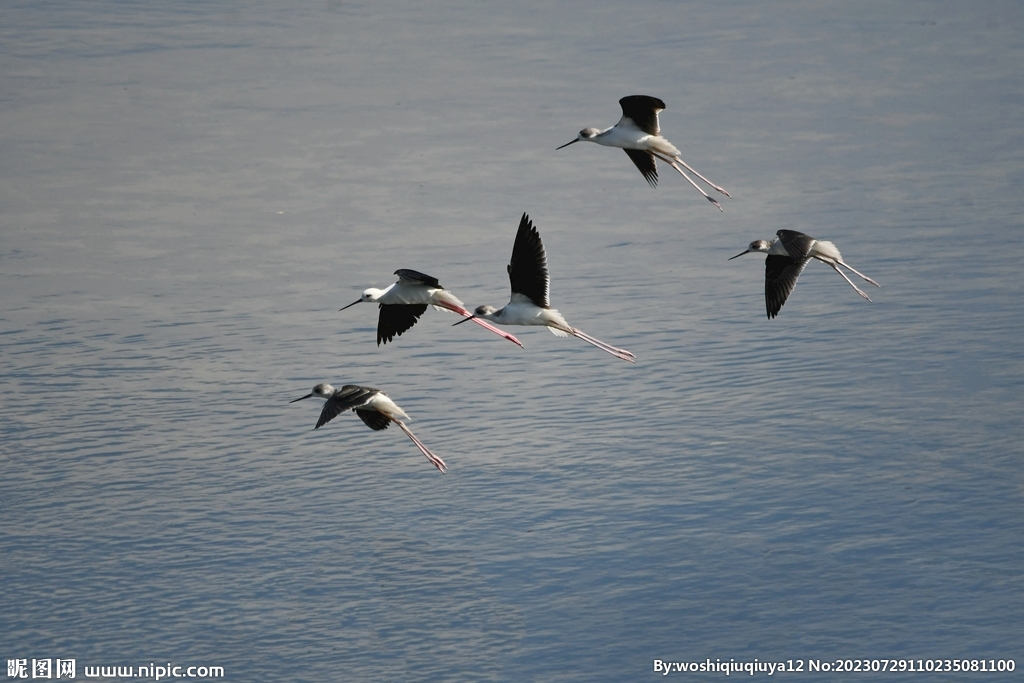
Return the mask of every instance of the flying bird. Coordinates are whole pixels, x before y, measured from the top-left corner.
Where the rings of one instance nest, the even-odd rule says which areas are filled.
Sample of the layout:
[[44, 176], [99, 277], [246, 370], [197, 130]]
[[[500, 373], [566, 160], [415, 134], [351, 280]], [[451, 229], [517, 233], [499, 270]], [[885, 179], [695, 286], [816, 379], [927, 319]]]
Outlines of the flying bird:
[[502, 325], [535, 325], [546, 326], [556, 336], [574, 336], [623, 360], [635, 363], [636, 356], [630, 352], [607, 344], [569, 325], [560, 313], [549, 305], [549, 278], [545, 251], [539, 234], [525, 212], [522, 217], [515, 240], [510, 263], [507, 267], [511, 286], [510, 302], [500, 310], [487, 305], [476, 308], [472, 317], [459, 321], [456, 326], [468, 320], [482, 318]]
[[[436, 310], [447, 310], [457, 313], [467, 319], [473, 317], [463, 303], [450, 292], [442, 287], [436, 278], [410, 269], [400, 269], [395, 271], [400, 280], [383, 290], [372, 288], [366, 289], [358, 300], [339, 310], [344, 310], [359, 303], [379, 303], [379, 312], [377, 332], [377, 344], [387, 343], [411, 328], [431, 304]], [[476, 323], [522, 347], [522, 343], [514, 336], [482, 320], [473, 318]]]
[[390, 423], [395, 423], [413, 442], [427, 459], [442, 473], [446, 472], [447, 467], [443, 460], [428, 449], [399, 418], [409, 419], [408, 415], [382, 391], [374, 388], [356, 385], [345, 385], [338, 389], [327, 383], [322, 383], [314, 386], [311, 393], [289, 402], [292, 403], [312, 397], [327, 400], [314, 429], [318, 429], [342, 412], [352, 409], [367, 426], [376, 431], [386, 429]]
[[680, 158], [680, 151], [660, 134], [659, 112], [665, 110], [666, 104], [659, 98], [641, 95], [632, 95], [619, 100], [623, 114], [617, 125], [604, 130], [588, 127], [580, 131], [577, 138], [555, 149], [561, 149], [579, 141], [590, 141], [601, 145], [623, 149], [652, 187], [656, 187], [658, 179], [655, 158], [670, 165], [707, 199], [722, 211], [721, 205], [693, 181], [682, 169], [680, 165], [718, 192], [727, 197], [732, 197], [726, 190], [708, 180]]
[[727, 260], [731, 260], [748, 253], [759, 252], [767, 254], [765, 265], [765, 297], [768, 319], [776, 316], [794, 288], [797, 280], [809, 261], [813, 258], [829, 265], [866, 300], [871, 301], [867, 294], [857, 287], [847, 275], [840, 270], [839, 266], [844, 267], [876, 287], [880, 287], [879, 283], [861, 273], [845, 262], [836, 246], [832, 242], [818, 240], [800, 232], [789, 230], [778, 230], [776, 239], [771, 241], [759, 240], [750, 243], [748, 249]]

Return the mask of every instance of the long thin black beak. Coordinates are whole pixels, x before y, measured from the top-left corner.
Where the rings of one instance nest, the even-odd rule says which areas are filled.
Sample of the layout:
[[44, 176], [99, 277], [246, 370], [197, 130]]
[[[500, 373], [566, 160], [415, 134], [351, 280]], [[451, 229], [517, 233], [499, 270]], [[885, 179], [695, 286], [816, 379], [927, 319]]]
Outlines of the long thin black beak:
[[311, 393], [300, 398], [289, 401], [289, 403], [293, 403], [302, 400], [312, 397], [314, 395]]
[[579, 138], [577, 138], [568, 143], [556, 148], [556, 151], [572, 144], [579, 141]]
[[338, 310], [342, 311], [354, 305], [362, 302], [362, 299], [360, 299]]
[[735, 256], [731, 257], [726, 260], [732, 260], [747, 253], [751, 252], [752, 251], [748, 249]]
[[463, 323], [477, 318], [479, 316], [473, 315], [472, 316], [466, 317], [465, 317], [461, 320], [453, 324], [452, 326], [455, 326]]

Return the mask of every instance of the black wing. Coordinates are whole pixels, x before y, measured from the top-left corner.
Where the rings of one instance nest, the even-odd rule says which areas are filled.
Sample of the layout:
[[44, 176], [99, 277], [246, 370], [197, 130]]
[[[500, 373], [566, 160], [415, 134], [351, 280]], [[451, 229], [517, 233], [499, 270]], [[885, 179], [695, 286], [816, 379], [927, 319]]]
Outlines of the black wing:
[[507, 268], [513, 295], [517, 293], [527, 297], [536, 305], [545, 308], [549, 308], [549, 279], [545, 251], [539, 234], [525, 212], [518, 229], [510, 262]]
[[652, 153], [642, 150], [628, 149], [624, 149], [625, 152], [637, 167], [651, 186], [656, 188], [658, 178], [655, 159]]
[[398, 269], [394, 274], [399, 276], [400, 280], [409, 283], [417, 283], [432, 287], [441, 288], [439, 281], [435, 278], [411, 269]]
[[651, 135], [660, 135], [660, 129], [658, 113], [666, 108], [665, 102], [656, 97], [639, 95], [625, 97], [619, 100], [623, 113], [623, 117], [630, 118], [638, 128]]
[[385, 429], [389, 426], [391, 419], [376, 410], [362, 410], [356, 409], [355, 412], [360, 419], [368, 426], [375, 431]]
[[779, 230], [777, 233], [778, 238], [785, 248], [789, 255], [798, 260], [807, 258], [812, 246], [817, 240], [803, 233], [791, 230]]
[[768, 255], [766, 259], [765, 274], [765, 297], [767, 313], [769, 319], [776, 317], [781, 308], [793, 290], [799, 276], [808, 262], [809, 258], [795, 259], [786, 256], [774, 255]]
[[427, 304], [394, 304], [390, 305], [380, 304], [380, 308], [377, 331], [377, 345], [391, 341], [395, 336], [399, 336], [412, 327], [425, 312], [427, 308]]
[[342, 412], [362, 406], [373, 396], [380, 392], [377, 389], [355, 385], [345, 385], [328, 399], [323, 408], [319, 419], [314, 429], [318, 429]]

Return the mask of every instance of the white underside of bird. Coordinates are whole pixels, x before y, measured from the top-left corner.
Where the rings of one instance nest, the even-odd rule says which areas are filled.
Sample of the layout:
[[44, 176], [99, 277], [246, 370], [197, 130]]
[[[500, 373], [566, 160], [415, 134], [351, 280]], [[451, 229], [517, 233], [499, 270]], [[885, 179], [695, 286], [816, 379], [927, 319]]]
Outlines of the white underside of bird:
[[572, 335], [574, 330], [556, 309], [539, 307], [527, 297], [518, 293], [512, 293], [508, 304], [500, 310], [487, 313], [477, 316], [499, 324], [529, 326], [546, 326], [555, 336], [564, 337]]

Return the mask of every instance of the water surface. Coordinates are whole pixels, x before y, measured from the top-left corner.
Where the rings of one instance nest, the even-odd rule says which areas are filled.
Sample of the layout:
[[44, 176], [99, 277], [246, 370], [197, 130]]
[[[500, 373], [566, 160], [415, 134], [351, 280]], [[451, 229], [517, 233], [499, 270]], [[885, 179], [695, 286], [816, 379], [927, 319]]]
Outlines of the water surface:
[[[224, 666], [229, 681], [624, 681], [654, 677], [653, 660], [900, 658], [1022, 659], [1022, 351], [1023, 19], [1018, 3], [636, 3], [271, 3], [263, 4], [9, 3], [0, 10], [0, 314], [3, 495], [0, 499], [0, 644], [7, 658], [74, 658], [83, 665], [165, 663]], [[434, 310], [394, 344], [374, 345], [375, 307], [337, 310], [403, 267], [433, 274], [471, 306], [507, 301], [506, 263], [522, 212], [535, 219], [548, 249], [553, 303], [580, 329], [638, 354], [635, 366], [540, 330], [516, 330], [525, 350]], [[582, 144], [554, 152], [582, 127], [615, 123], [619, 96], [644, 93], [664, 98], [663, 129], [691, 165], [733, 192], [721, 214], [672, 173], [652, 191], [622, 152]], [[852, 264], [884, 285], [865, 303], [826, 266], [811, 263], [777, 320], [764, 318], [762, 257], [727, 258], [784, 227], [834, 241]], [[449, 475], [439, 475], [398, 431], [372, 432], [349, 414], [316, 431], [312, 402], [287, 405], [320, 381], [380, 386], [411, 414], [415, 433], [450, 464]]]

